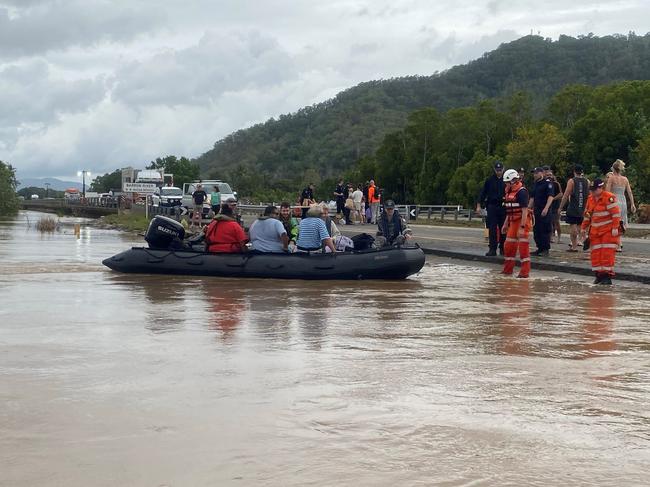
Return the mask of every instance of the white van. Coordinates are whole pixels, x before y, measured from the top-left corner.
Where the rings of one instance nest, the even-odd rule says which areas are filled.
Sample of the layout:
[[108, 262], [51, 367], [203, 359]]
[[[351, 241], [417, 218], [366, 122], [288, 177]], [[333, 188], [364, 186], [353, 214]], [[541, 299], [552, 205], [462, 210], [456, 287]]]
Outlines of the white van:
[[214, 203], [208, 200], [209, 205], [221, 204], [221, 203], [232, 197], [237, 198], [237, 193], [233, 191], [229, 184], [225, 182], [217, 180], [204, 180], [202, 181], [195, 181], [191, 183], [185, 183], [183, 186], [183, 192], [182, 205], [188, 208], [193, 208], [193, 203], [192, 196], [198, 184], [202, 185], [203, 189], [209, 196], [214, 190], [214, 186], [218, 186], [221, 198], [221, 202], [217, 203]]

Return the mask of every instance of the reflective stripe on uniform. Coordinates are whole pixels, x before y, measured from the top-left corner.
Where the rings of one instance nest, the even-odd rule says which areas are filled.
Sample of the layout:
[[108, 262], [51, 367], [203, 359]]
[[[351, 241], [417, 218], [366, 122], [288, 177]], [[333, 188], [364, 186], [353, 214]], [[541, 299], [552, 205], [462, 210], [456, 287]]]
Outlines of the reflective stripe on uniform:
[[531, 261], [531, 258], [530, 257], [526, 257], [526, 258], [521, 259], [521, 262], [526, 262]]
[[607, 225], [612, 223], [612, 220], [607, 220], [605, 221], [599, 222], [595, 222], [590, 225], [593, 227], [599, 227]]
[[602, 211], [598, 212], [594, 212], [593, 215], [594, 216], [608, 216], [609, 214], [609, 212], [607, 211]]
[[514, 257], [505, 257], [506, 258], [503, 260], [509, 261], [513, 261], [517, 259]]
[[619, 204], [615, 202], [615, 203], [608, 204], [606, 207], [607, 209], [611, 209], [611, 208], [619, 206], [617, 205]]
[[506, 238], [506, 242], [516, 242], [519, 241], [515, 238]]

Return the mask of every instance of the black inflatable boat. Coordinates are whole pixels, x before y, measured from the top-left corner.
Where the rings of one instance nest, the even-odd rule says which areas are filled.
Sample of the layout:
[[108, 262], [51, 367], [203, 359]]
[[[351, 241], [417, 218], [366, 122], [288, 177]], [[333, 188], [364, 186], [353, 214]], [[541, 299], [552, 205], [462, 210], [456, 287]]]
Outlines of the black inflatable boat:
[[391, 247], [358, 251], [338, 252], [334, 254], [271, 253], [216, 254], [179, 246], [184, 234], [183, 228], [174, 221], [158, 215], [151, 223], [145, 239], [149, 242], [149, 248], [135, 247], [104, 260], [103, 264], [116, 271], [130, 273], [201, 275], [206, 276], [270, 278], [319, 280], [340, 279], [403, 279], [420, 271], [424, 264], [425, 256], [420, 247]]

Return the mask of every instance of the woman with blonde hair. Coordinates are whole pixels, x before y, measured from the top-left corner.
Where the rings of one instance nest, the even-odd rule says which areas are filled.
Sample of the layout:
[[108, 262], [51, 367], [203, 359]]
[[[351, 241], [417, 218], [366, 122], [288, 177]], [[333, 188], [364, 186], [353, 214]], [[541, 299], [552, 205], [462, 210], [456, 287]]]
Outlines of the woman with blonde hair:
[[[621, 218], [621, 222], [625, 228], [628, 225], [626, 193], [630, 203], [630, 210], [633, 215], [636, 211], [633, 194], [631, 188], [628, 178], [623, 175], [625, 168], [625, 162], [619, 159], [612, 164], [612, 172], [608, 174], [606, 181], [605, 191], [613, 192], [616, 196], [617, 202], [620, 208]], [[621, 237], [619, 240], [618, 252], [622, 251]]]

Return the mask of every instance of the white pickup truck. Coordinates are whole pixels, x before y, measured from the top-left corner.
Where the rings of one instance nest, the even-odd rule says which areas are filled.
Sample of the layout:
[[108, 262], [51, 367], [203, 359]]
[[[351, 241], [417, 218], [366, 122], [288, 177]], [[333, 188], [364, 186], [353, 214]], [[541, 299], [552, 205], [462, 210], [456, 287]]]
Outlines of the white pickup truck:
[[153, 206], [160, 206], [164, 207], [179, 206], [182, 204], [183, 194], [181, 189], [177, 187], [167, 186], [165, 187], [158, 187], [151, 196]]
[[214, 187], [217, 186], [220, 193], [221, 201], [218, 203], [211, 202], [208, 198], [207, 204], [211, 205], [220, 204], [229, 198], [237, 196], [237, 193], [232, 190], [229, 184], [218, 180], [204, 180], [202, 181], [195, 181], [191, 183], [186, 183], [183, 185], [182, 196], [182, 205], [188, 208], [192, 208], [194, 207], [192, 196], [198, 184], [202, 184], [203, 190], [210, 196], [211, 193], [215, 191]]

